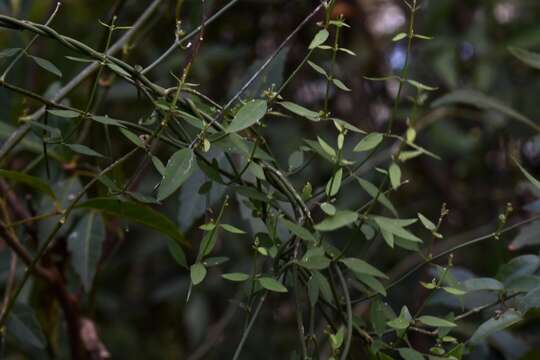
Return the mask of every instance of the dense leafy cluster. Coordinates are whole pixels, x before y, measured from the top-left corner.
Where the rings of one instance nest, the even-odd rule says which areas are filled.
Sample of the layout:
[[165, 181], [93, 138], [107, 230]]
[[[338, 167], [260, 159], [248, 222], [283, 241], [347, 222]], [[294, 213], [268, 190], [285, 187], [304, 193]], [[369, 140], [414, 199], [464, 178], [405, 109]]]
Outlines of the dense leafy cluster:
[[[116, 16], [101, 24], [105, 31], [102, 48], [97, 50], [50, 27], [59, 7], [44, 25], [0, 14], [0, 27], [34, 34], [24, 48], [6, 48], [0, 54], [4, 62], [0, 85], [21, 101], [28, 102], [17, 126], [1, 123], [0, 209], [4, 258], [9, 261], [0, 316], [3, 353], [11, 357], [24, 352], [35, 358], [69, 356], [75, 359], [110, 358], [107, 338], [99, 335], [100, 319], [92, 317], [96, 303], [106, 303], [106, 278], [99, 275], [110, 263], [128, 261], [138, 267], [138, 253], [120, 256], [133, 228], [143, 233], [143, 239], [150, 252], [167, 249], [170, 260], [176, 262], [174, 278], [190, 279], [173, 301], [192, 303], [202, 285], [221, 283], [232, 291], [216, 300], [225, 303], [231, 297], [232, 316], [238, 318], [238, 338], [227, 340], [231, 357], [240, 359], [262, 313], [272, 312], [275, 304], [286, 303], [293, 307], [296, 337], [282, 357], [296, 359], [461, 359], [540, 307], [540, 257], [529, 253], [514, 257], [494, 273], [462, 279], [453, 267], [456, 254], [487, 242], [502, 241], [506, 233], [521, 228], [509, 248], [515, 250], [538, 243], [538, 217], [512, 222], [513, 206], [508, 203], [492, 228], [480, 236], [439, 251], [433, 245], [445, 238], [442, 228], [450, 211], [444, 203], [434, 218], [415, 211], [416, 216], [402, 216], [398, 200], [401, 189], [416, 179], [406, 177], [407, 166], [422, 157], [442, 161], [439, 155], [417, 141], [423, 124], [418, 121], [428, 105], [440, 111], [464, 106], [496, 112], [539, 132], [539, 126], [526, 116], [475, 90], [459, 90], [439, 97], [438, 87], [413, 78], [410, 72], [414, 44], [433, 40], [416, 30], [415, 22], [422, 9], [416, 0], [402, 1], [408, 10], [407, 30], [393, 35], [393, 43], [404, 43], [404, 65], [394, 74], [379, 76], [364, 75], [365, 81], [395, 88], [389, 121], [378, 131], [365, 132], [351, 121], [337, 116], [331, 98], [335, 92], [352, 92], [337, 64], [344, 58], [357, 58], [357, 54], [343, 45], [343, 38], [350, 27], [344, 17], [335, 14], [335, 1], [322, 1], [309, 13], [264, 62], [260, 62], [224, 104], [220, 104], [195, 83], [193, 72], [205, 45], [207, 28], [220, 11], [210, 17], [204, 0], [200, 1], [200, 25], [187, 35], [181, 23], [183, 1], [176, 2], [176, 39], [170, 48], [144, 69], [117, 55], [163, 2], [154, 0], [132, 26], [118, 26]], [[31, 61], [47, 76], [62, 78], [62, 65], [33, 54], [32, 46], [38, 37], [63, 45], [66, 61], [83, 67], [72, 81], [41, 94], [12, 83], [9, 78], [18, 62]], [[109, 95], [109, 84], [116, 81], [129, 86], [143, 105], [136, 119], [117, 119], [100, 106]], [[278, 120], [306, 124], [314, 129], [286, 159], [276, 157], [275, 150], [288, 138], [271, 139], [267, 132]], [[287, 97], [285, 91], [301, 70], [311, 71], [320, 80], [324, 95], [317, 109]], [[274, 82], [273, 73], [296, 35], [316, 18], [318, 28], [304, 49], [303, 59], [283, 79]], [[409, 304], [409, 289], [398, 303], [385, 302], [388, 294], [422, 270], [429, 269], [429, 280], [415, 282], [425, 295], [413, 310]], [[399, 251], [417, 254], [420, 261], [394, 275], [368, 254]], [[182, 64], [168, 70], [174, 86], [164, 87], [150, 75], [173, 52], [183, 53]], [[67, 100], [68, 93], [92, 74], [85, 102], [76, 105]], [[525, 64], [540, 69], [540, 56], [517, 47], [509, 51]], [[540, 182], [522, 166], [516, 153], [514, 164], [538, 191]], [[179, 207], [177, 220], [170, 218], [172, 206]], [[325, 180], [310, 175], [320, 170]], [[209, 336], [210, 347], [218, 340]], [[411, 339], [422, 336], [420, 345]], [[232, 0], [223, 11], [237, 2]]]

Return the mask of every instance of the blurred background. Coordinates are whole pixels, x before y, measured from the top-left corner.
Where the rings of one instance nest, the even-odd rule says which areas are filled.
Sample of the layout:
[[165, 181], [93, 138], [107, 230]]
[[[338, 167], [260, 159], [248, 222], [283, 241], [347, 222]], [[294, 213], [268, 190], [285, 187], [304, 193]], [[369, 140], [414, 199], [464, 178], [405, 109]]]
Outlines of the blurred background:
[[[540, 176], [540, 139], [528, 128], [496, 111], [481, 111], [474, 107], [432, 108], [430, 104], [439, 97], [459, 89], [474, 89], [497, 99], [536, 121], [539, 117], [540, 72], [520, 64], [508, 51], [509, 45], [540, 51], [540, 2], [536, 0], [422, 0], [414, 31], [434, 38], [413, 43], [410, 77], [436, 87], [418, 113], [418, 143], [441, 157], [441, 162], [424, 156], [411, 160], [403, 170], [410, 182], [392, 199], [402, 217], [414, 217], [418, 211], [435, 220], [443, 203], [451, 210], [442, 228], [444, 238], [435, 244], [434, 252], [493, 230], [508, 201], [514, 205], [513, 222], [540, 210], [535, 201], [537, 194], [528, 186], [508, 155], [510, 150], [521, 157], [524, 165], [532, 174]], [[212, 268], [206, 281], [194, 289], [190, 302], [184, 302], [190, 275], [173, 262], [158, 234], [133, 225], [119, 225], [106, 241], [106, 256], [85, 310], [98, 323], [101, 339], [115, 359], [229, 359], [241, 334], [244, 318], [240, 288], [222, 280], [219, 273], [249, 269], [252, 237], [259, 224], [249, 222], [249, 210], [236, 203], [224, 220], [250, 232], [244, 237], [222, 235], [216, 253], [231, 258], [231, 262]], [[344, 30], [343, 44], [358, 56], [339, 55], [335, 71], [353, 92], [331, 92], [331, 113], [367, 131], [384, 131], [389, 120], [397, 90], [397, 83], [367, 81], [364, 76], [378, 77], [400, 72], [406, 60], [405, 42], [392, 42], [395, 33], [407, 30], [408, 8], [399, 0], [338, 0], [334, 16], [342, 15], [351, 28]], [[241, 0], [208, 27], [189, 82], [223, 105], [263, 61], [319, 2], [295, 0]], [[112, 7], [120, 6], [118, 25], [131, 25], [151, 1], [65, 0], [51, 27], [98, 49], [102, 49], [105, 30], [97, 21], [109, 22]], [[293, 302], [272, 296], [247, 343], [243, 359], [283, 359], [283, 351], [297, 346]], [[65, 59], [66, 55], [77, 56], [54, 41], [40, 37], [30, 52], [53, 62], [64, 72], [61, 79], [45, 73], [29, 61], [20, 61], [8, 76], [11, 82], [40, 94], [50, 94], [77, 73], [85, 64]], [[174, 42], [175, 1], [166, 1], [121, 55], [129, 64], [148, 66]], [[197, 194], [205, 176], [197, 173], [165, 209], [193, 241], [200, 242], [201, 232], [197, 228], [209, 215], [205, 208], [219, 209], [225, 189], [214, 186], [209, 196]], [[336, 129], [275, 116], [263, 130], [283, 168], [287, 168], [289, 154], [303, 146], [303, 138], [314, 140], [318, 135], [333, 143]], [[494, 346], [477, 348], [470, 359], [540, 359], [539, 322], [534, 318], [512, 333], [504, 333]], [[505, 252], [505, 243], [492, 241], [455, 255], [456, 277], [495, 276], [500, 265], [523, 252], [537, 252], [537, 247]], [[276, 60], [260, 82], [250, 89], [253, 95], [282, 82], [305, 56], [308, 44], [317, 30], [321, 15], [302, 30]], [[116, 118], [138, 121], [152, 110], [130, 85], [118, 79], [112, 82], [97, 110]], [[307, 65], [287, 87], [282, 97], [314, 110], [321, 110], [326, 88], [323, 79]], [[0, 13], [44, 23], [57, 2], [53, 1], [1, 0]], [[0, 91], [0, 135], [4, 140], [13, 130], [23, 112], [36, 108], [2, 87]], [[395, 276], [415, 263], [411, 252], [370, 247], [369, 260]], [[425, 295], [417, 280], [429, 278], [427, 271], [392, 291], [387, 299], [396, 312], [404, 303], [412, 307]], [[147, 75], [164, 88], [175, 85], [171, 73], [179, 74], [187, 52], [179, 50]], [[308, 179], [315, 187], [323, 185], [331, 175], [331, 167], [318, 158], [308, 169], [292, 179], [299, 190]], [[200, 23], [201, 9], [199, 0], [185, 0], [181, 27], [188, 32]], [[32, 34], [0, 30], [0, 49], [25, 46]], [[10, 160], [9, 168], [23, 169], [38, 150], [29, 145]], [[363, 204], [369, 197], [357, 186], [349, 186], [341, 203]], [[399, 107], [395, 133], [404, 133], [412, 105], [405, 99]], [[90, 82], [85, 82], [67, 97], [71, 104], [84, 108]], [[148, 173], [140, 187], [149, 191], [158, 180], [157, 173]], [[228, 2], [223, 0], [206, 0], [208, 11], [214, 13]], [[330, 56], [320, 50], [314, 54], [315, 63], [326, 64]], [[362, 175], [376, 183], [378, 178], [372, 166]], [[53, 167], [53, 180], [62, 181], [61, 166]], [[90, 142], [99, 147], [102, 141], [98, 133], [90, 135]], [[124, 139], [114, 139], [116, 149], [129, 146]], [[355, 314], [364, 315], [368, 308], [359, 305]], [[54, 321], [46, 311], [39, 316], [44, 321]], [[7, 254], [3, 254], [4, 279], [7, 269]], [[79, 179], [69, 186], [80, 186]], [[120, 243], [108, 239], [118, 236]]]

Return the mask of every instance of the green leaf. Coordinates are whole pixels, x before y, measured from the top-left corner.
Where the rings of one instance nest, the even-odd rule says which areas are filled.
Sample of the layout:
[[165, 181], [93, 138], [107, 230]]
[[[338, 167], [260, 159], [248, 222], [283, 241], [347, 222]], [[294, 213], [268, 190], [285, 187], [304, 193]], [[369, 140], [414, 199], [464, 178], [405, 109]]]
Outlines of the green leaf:
[[50, 186], [44, 181], [39, 178], [22, 173], [21, 172], [4, 170], [0, 169], [0, 178], [3, 178], [27, 185], [35, 190], [48, 195], [52, 197], [52, 198], [56, 198], [55, 194]]
[[403, 228], [408, 224], [415, 223], [416, 219], [407, 220], [395, 219], [379, 216], [373, 216], [372, 218], [382, 231], [386, 231], [392, 234], [414, 242], [422, 243], [422, 240]]
[[317, 72], [322, 75], [326, 77], [328, 77], [328, 75], [324, 69], [318, 65], [314, 63], [313, 62], [308, 60], [308, 64]]
[[388, 276], [365, 261], [357, 258], [345, 258], [340, 260], [342, 263], [355, 273], [364, 274], [376, 277], [388, 279]]
[[127, 129], [123, 127], [120, 127], [119, 129], [122, 134], [129, 140], [134, 144], [139, 147], [144, 149], [145, 148], [145, 144], [143, 142], [136, 134]]
[[395, 190], [400, 186], [401, 182], [401, 170], [399, 166], [394, 162], [390, 165], [389, 170], [389, 176], [392, 187]]
[[220, 256], [216, 257], [211, 257], [207, 258], [203, 261], [203, 265], [207, 266], [205, 267], [210, 267], [222, 265], [224, 263], [230, 260], [228, 257]]
[[392, 38], [393, 43], [394, 42], [396, 42], [401, 40], [407, 37], [407, 34], [405, 32], [401, 32], [397, 34]]
[[313, 243], [317, 242], [317, 240], [313, 234], [308, 230], [301, 226], [286, 219], [281, 219], [281, 221], [286, 228], [292, 233], [302, 239], [306, 241], [313, 242]]
[[325, 43], [329, 36], [329, 32], [325, 29], [321, 29], [314, 37], [309, 46], [309, 50], [314, 49], [321, 45]]
[[240, 229], [228, 224], [221, 224], [220, 226], [226, 231], [235, 234], [245, 234], [246, 232]]
[[201, 283], [204, 279], [205, 278], [207, 273], [207, 269], [205, 267], [202, 263], [194, 263], [190, 268], [190, 274], [191, 280], [193, 285], [197, 285]]
[[319, 247], [313, 248], [308, 250], [299, 263], [302, 266], [310, 270], [323, 270], [327, 268], [330, 264], [330, 260], [325, 255], [324, 249]]
[[521, 313], [526, 314], [527, 312], [528, 311], [532, 309], [536, 309], [540, 308], [540, 287], [538, 287], [529, 292], [518, 301], [518, 307]]
[[266, 289], [270, 291], [281, 293], [285, 293], [288, 292], [287, 288], [280, 282], [273, 278], [269, 277], [259, 277], [258, 280], [261, 286]]
[[385, 288], [383, 284], [378, 280], [374, 277], [369, 275], [355, 272], [355, 277], [371, 289], [385, 297], [387, 296], [387, 293]]
[[540, 221], [535, 221], [522, 227], [521, 226], [517, 235], [508, 246], [508, 250], [515, 251], [527, 246], [535, 246], [540, 244]]
[[179, 242], [185, 243], [184, 237], [178, 230], [177, 225], [165, 216], [149, 207], [130, 201], [123, 201], [113, 198], [93, 198], [77, 206], [78, 208], [98, 210], [109, 215], [123, 218], [146, 226], [162, 233]]
[[523, 318], [521, 313], [513, 309], [509, 309], [501, 315], [496, 318], [492, 318], [483, 323], [479, 328], [475, 331], [469, 341], [474, 344], [479, 342], [483, 340], [493, 334], [500, 331], [505, 329], [521, 321]]
[[52, 114], [52, 115], [64, 118], [78, 118], [82, 115], [81, 114], [75, 111], [69, 110], [55, 109], [57, 110], [52, 109], [54, 110], [48, 110], [48, 113]]
[[346, 91], [348, 92], [352, 90], [344, 84], [341, 80], [336, 78], [332, 78], [332, 82], [333, 82], [335, 86], [344, 91]]
[[525, 176], [536, 188], [540, 190], [540, 181], [539, 181], [535, 178], [526, 170], [520, 165], [518, 161], [514, 159], [515, 164], [518, 166], [521, 171]]
[[334, 158], [337, 156], [336, 151], [325, 141], [322, 138], [318, 137], [317, 138], [318, 142], [321, 148], [327, 155], [333, 159]]
[[176, 262], [183, 267], [187, 269], [188, 267], [186, 257], [184, 252], [182, 248], [178, 242], [172, 239], [168, 239], [168, 248], [169, 252]]
[[282, 106], [289, 111], [297, 115], [305, 118], [311, 121], [315, 122], [320, 121], [320, 114], [317, 112], [313, 111], [294, 103], [284, 101], [286, 102], [279, 102], [278, 104]]
[[452, 295], [458, 296], [462, 296], [466, 294], [467, 292], [463, 290], [457, 288], [451, 287], [442, 287], [443, 290], [448, 293]]
[[39, 57], [34, 56], [30, 56], [38, 66], [59, 77], [62, 77], [62, 73], [54, 64], [47, 60]]
[[432, 87], [421, 83], [415, 80], [409, 79], [406, 81], [411, 85], [419, 90], [428, 91], [434, 91], [438, 89], [437, 87]]
[[44, 349], [46, 345], [46, 339], [42, 332], [41, 327], [31, 307], [25, 304], [16, 302], [9, 314], [6, 325], [7, 327], [7, 333], [14, 337], [20, 344], [39, 349]]
[[267, 102], [264, 100], [254, 100], [247, 103], [238, 111], [233, 119], [227, 129], [227, 133], [234, 133], [248, 128], [261, 120], [265, 115], [267, 111]]
[[440, 328], [439, 327], [454, 327], [458, 326], [454, 323], [445, 319], [440, 318], [426, 315], [427, 316], [420, 316], [417, 320], [428, 326]]
[[130, 74], [122, 68], [116, 64], [108, 62], [106, 65], [107, 65], [107, 67], [117, 74], [127, 78], [130, 78]]
[[247, 274], [243, 273], [228, 273], [220, 275], [224, 278], [224, 279], [235, 282], [242, 282], [247, 280], [251, 277]]
[[318, 224], [314, 226], [315, 230], [326, 232], [335, 230], [343, 227], [355, 222], [358, 218], [358, 213], [352, 211], [344, 210], [338, 210], [334, 216], [328, 217]]
[[326, 188], [326, 193], [329, 197], [333, 197], [337, 195], [339, 191], [341, 186], [343, 173], [343, 169], [339, 168], [336, 172], [332, 178], [328, 181]]
[[415, 350], [411, 348], [399, 348], [398, 351], [403, 360], [424, 360], [424, 358], [422, 354]]
[[197, 168], [197, 164], [194, 153], [189, 147], [176, 151], [169, 160], [166, 166], [162, 182], [159, 187], [157, 198], [160, 202], [174, 193], [193, 173]]
[[11, 57], [19, 53], [22, 49], [20, 48], [9, 48], [1, 51], [0, 52], [0, 58]]
[[534, 129], [540, 133], [540, 126], [527, 117], [504, 104], [498, 100], [473, 90], [458, 90], [442, 97], [433, 102], [431, 107], [437, 107], [456, 104], [463, 104], [486, 110], [493, 110], [501, 113]]
[[84, 145], [80, 144], [63, 144], [67, 147], [73, 151], [77, 153], [89, 156], [98, 157], [104, 157], [103, 155], [88, 147]]
[[353, 150], [355, 152], [362, 152], [371, 150], [376, 147], [382, 142], [383, 138], [383, 134], [374, 132], [367, 135], [357, 144]]
[[403, 306], [402, 308], [399, 316], [392, 320], [387, 322], [387, 325], [391, 327], [396, 330], [404, 330], [408, 328], [411, 323], [412, 318], [407, 307]]
[[[377, 197], [377, 201], [389, 210], [391, 211], [394, 216], [397, 216], [397, 211], [386, 195], [383, 192], [379, 193], [378, 188], [367, 180], [357, 177], [356, 179], [362, 188], [373, 198]], [[378, 198], [377, 196], [378, 193]]]
[[94, 211], [89, 211], [84, 214], [68, 237], [68, 248], [71, 254], [71, 262], [73, 267], [80, 278], [83, 286], [86, 292], [90, 292], [102, 251], [102, 245], [106, 235], [104, 222], [102, 217]]
[[334, 205], [331, 204], [327, 202], [320, 204], [320, 208], [328, 215], [330, 216], [334, 216], [335, 215], [337, 210]]
[[102, 124], [107, 125], [115, 126], [123, 128], [125, 128], [125, 126], [119, 122], [119, 120], [114, 119], [107, 116], [102, 116], [92, 115], [91, 118], [96, 121]]
[[523, 49], [514, 47], [510, 47], [509, 50], [512, 55], [527, 65], [533, 68], [538, 69], [540, 70], [540, 54], [528, 51], [528, 50]]
[[426, 217], [420, 213], [417, 213], [417, 215], [421, 222], [427, 230], [434, 231], [436, 230], [436, 225]]
[[466, 280], [462, 284], [463, 288], [468, 292], [477, 291], [500, 291], [504, 290], [504, 285], [496, 279], [490, 278], [475, 278]]

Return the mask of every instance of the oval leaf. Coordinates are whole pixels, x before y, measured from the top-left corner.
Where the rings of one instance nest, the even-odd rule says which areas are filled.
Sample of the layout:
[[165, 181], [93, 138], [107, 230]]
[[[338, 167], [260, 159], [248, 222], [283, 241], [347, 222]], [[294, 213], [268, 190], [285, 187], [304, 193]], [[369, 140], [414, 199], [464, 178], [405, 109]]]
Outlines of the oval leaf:
[[254, 100], [247, 103], [238, 111], [227, 129], [227, 133], [232, 133], [240, 131], [248, 128], [263, 118], [267, 111], [267, 104], [265, 100]]
[[165, 171], [161, 185], [160, 185], [157, 198], [160, 202], [175, 192], [192, 174], [197, 168], [194, 152], [190, 149], [185, 148], [178, 151], [170, 158], [166, 166]]

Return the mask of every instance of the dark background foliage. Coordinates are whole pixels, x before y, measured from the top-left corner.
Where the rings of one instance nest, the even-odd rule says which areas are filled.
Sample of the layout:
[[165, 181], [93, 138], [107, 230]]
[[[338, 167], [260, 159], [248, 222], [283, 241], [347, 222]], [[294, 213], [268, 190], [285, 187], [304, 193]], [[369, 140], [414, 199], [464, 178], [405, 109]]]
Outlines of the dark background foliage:
[[[530, 129], [498, 112], [471, 107], [431, 108], [432, 100], [458, 89], [475, 89], [495, 97], [535, 121], [540, 115], [538, 104], [540, 73], [518, 62], [508, 51], [509, 46], [540, 50], [540, 3], [536, 0], [424, 0], [417, 19], [416, 32], [434, 37], [432, 41], [416, 42], [412, 51], [410, 77], [438, 87], [420, 111], [418, 144], [441, 156], [440, 161], [424, 156], [407, 163], [403, 176], [411, 181], [392, 198], [402, 217], [415, 217], [418, 211], [435, 220], [443, 202], [451, 210], [441, 229], [445, 239], [435, 241], [434, 253], [494, 229], [508, 202], [513, 204], [512, 220], [524, 219], [537, 210], [537, 204], [523, 209], [537, 197], [509, 157], [509, 148], [522, 157], [522, 163], [533, 175], [540, 175], [540, 141]], [[218, 276], [223, 272], [250, 271], [252, 236], [261, 225], [247, 220], [249, 211], [233, 198], [223, 221], [248, 231], [248, 235], [223, 234], [218, 240], [216, 252], [232, 261], [210, 270], [206, 281], [194, 289], [188, 304], [185, 300], [190, 274], [176, 264], [168, 252], [163, 236], [146, 228], [116, 220], [108, 222], [102, 261], [91, 293], [85, 298], [84, 311], [98, 326], [101, 339], [114, 359], [164, 359], [231, 358], [244, 326], [240, 289]], [[339, 0], [334, 13], [342, 14], [351, 28], [344, 31], [343, 45], [356, 53], [357, 57], [341, 56], [337, 63], [337, 73], [353, 91], [330, 93], [332, 113], [367, 131], [385, 131], [396, 92], [396, 83], [367, 81], [363, 76], [381, 76], [401, 69], [405, 58], [404, 42], [392, 42], [392, 36], [406, 28], [407, 8], [398, 0]], [[315, 6], [315, 1], [287, 0], [243, 0], [208, 27], [189, 82], [200, 84], [198, 89], [220, 104], [228, 100], [256, 68]], [[146, 1], [113, 1], [65, 0], [52, 27], [97, 49], [103, 48], [105, 29], [97, 20], [109, 23], [112, 7], [121, 4], [117, 25], [130, 25], [148, 5]], [[293, 300], [271, 295], [245, 348], [244, 359], [284, 359], [284, 351], [297, 346]], [[209, 196], [198, 193], [204, 177], [196, 173], [163, 209], [196, 245], [202, 236], [198, 226], [216, 215], [225, 189], [215, 185]], [[78, 72], [84, 64], [65, 59], [66, 55], [78, 56], [54, 41], [40, 37], [30, 52], [57, 64], [64, 76], [59, 79], [26, 60], [18, 62], [8, 79], [39, 94], [51, 93]], [[133, 65], [148, 66], [174, 41], [175, 2], [166, 0], [157, 13], [127, 47], [122, 59]], [[289, 155], [304, 144], [302, 138], [322, 137], [333, 143], [334, 129], [317, 127], [288, 118], [272, 117], [262, 131], [279, 162], [286, 168]], [[454, 255], [455, 277], [495, 276], [500, 266], [524, 250], [509, 251], [505, 239], [480, 244]], [[479, 347], [470, 359], [535, 359], [539, 346], [537, 313], [533, 315], [513, 333], [507, 332], [498, 339], [495, 347]], [[112, 81], [96, 112], [136, 122], [152, 110], [131, 85], [118, 79]], [[252, 92], [280, 83], [301, 61], [317, 27], [314, 20], [298, 34]], [[310, 67], [303, 67], [282, 96], [314, 110], [321, 107], [325, 89], [323, 81]], [[366, 245], [359, 241], [351, 251], [363, 254], [392, 277], [414, 265], [416, 256], [402, 249], [391, 250], [381, 245]], [[417, 281], [432, 279], [428, 267], [391, 291], [387, 300], [397, 313], [403, 303], [414, 309], [427, 294]], [[0, 13], [43, 23], [56, 4], [52, 1], [4, 0], [0, 5]], [[0, 134], [4, 140], [17, 125], [17, 118], [31, 107], [20, 96], [2, 88], [0, 92]], [[44, 331], [58, 340], [58, 349], [66, 349], [65, 336], [56, 327], [61, 316], [56, 305], [36, 293], [23, 293], [35, 306]], [[172, 76], [185, 63], [187, 51], [179, 50], [147, 75], [165, 88], [176, 85]], [[316, 161], [292, 181], [300, 190], [308, 179], [316, 187], [323, 185], [332, 174], [331, 165]], [[188, 31], [201, 23], [200, 1], [185, 0], [182, 27]], [[23, 47], [33, 34], [4, 30], [0, 31], [0, 48]], [[355, 208], [369, 199], [356, 185], [343, 189], [338, 203]], [[66, 101], [78, 108], [86, 106], [90, 79], [77, 88]], [[22, 169], [35, 157], [37, 151], [20, 151], [8, 161], [10, 169]], [[149, 194], [158, 180], [157, 173], [150, 171], [139, 179], [141, 192]], [[64, 175], [70, 163], [52, 163], [50, 184], [57, 186]], [[396, 132], [402, 133], [411, 106], [405, 101], [400, 107]], [[92, 128], [87, 144], [104, 151], [103, 133]], [[132, 145], [117, 134], [113, 138], [113, 151], [119, 155]], [[9, 253], [4, 246], [0, 253], [3, 280], [9, 273]], [[206, 0], [211, 14], [227, 2]], [[118, 176], [127, 176], [139, 160], [127, 163]], [[12, 345], [9, 359], [25, 358]], [[334, 237], [339, 245], [343, 236], [357, 236], [345, 230]], [[315, 55], [315, 63], [329, 61], [322, 52]], [[45, 166], [40, 163], [34, 171], [45, 178]], [[355, 313], [365, 315], [368, 307], [358, 304]], [[365, 175], [376, 182], [376, 171]], [[187, 250], [189, 260], [193, 258], [195, 249]], [[425, 347], [421, 337], [412, 340]], [[72, 275], [75, 288], [79, 281]]]

